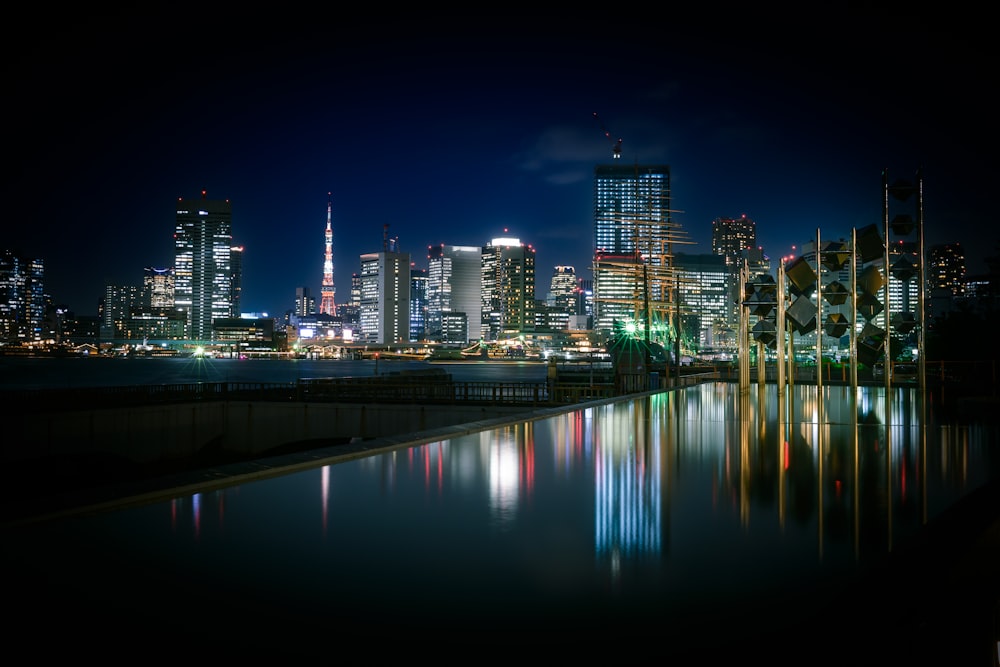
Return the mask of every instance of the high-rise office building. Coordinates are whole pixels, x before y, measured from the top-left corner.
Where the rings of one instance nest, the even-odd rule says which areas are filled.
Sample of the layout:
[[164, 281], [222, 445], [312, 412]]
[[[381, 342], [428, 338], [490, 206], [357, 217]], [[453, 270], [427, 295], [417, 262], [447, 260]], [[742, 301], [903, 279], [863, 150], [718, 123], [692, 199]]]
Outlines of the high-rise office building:
[[711, 253], [725, 257], [726, 266], [736, 266], [742, 252], [748, 249], [756, 248], [756, 227], [755, 222], [744, 214], [738, 218], [720, 217], [712, 221], [712, 228]]
[[232, 305], [231, 310], [233, 317], [241, 317], [242, 280], [243, 274], [243, 260], [244, 246], [232, 246], [230, 254], [231, 298]]
[[716, 253], [691, 255], [678, 253], [674, 260], [678, 271], [681, 312], [680, 334], [682, 341], [682, 350], [710, 347], [735, 347], [738, 340], [738, 327], [734, 327], [730, 319], [732, 310], [729, 291], [729, 270], [724, 257]]
[[332, 193], [328, 193], [329, 198], [328, 203], [325, 236], [325, 248], [321, 294], [320, 313], [325, 315], [336, 316], [336, 311], [333, 257], [332, 248], [333, 243], [332, 222]]
[[[477, 246], [462, 246], [441, 244], [428, 247], [427, 298], [427, 336], [430, 340], [454, 342], [455, 332], [463, 329], [468, 339], [459, 342], [479, 341], [482, 336], [482, 248]], [[447, 314], [460, 315], [467, 319], [466, 327], [456, 327], [452, 322], [448, 328], [450, 333], [445, 337], [443, 317]]]
[[927, 273], [928, 291], [941, 289], [946, 290], [954, 297], [960, 297], [964, 295], [964, 283], [966, 275], [966, 267], [964, 250], [960, 244], [956, 243], [942, 244], [931, 246], [928, 253], [928, 268]]
[[492, 341], [534, 330], [535, 322], [535, 249], [513, 237], [498, 237], [482, 248], [482, 330], [484, 338]]
[[144, 313], [143, 304], [145, 298], [143, 288], [137, 285], [106, 285], [102, 311], [103, 319], [101, 330], [101, 338], [108, 341], [121, 340], [132, 340], [140, 337], [135, 330], [132, 323], [133, 313]]
[[316, 307], [315, 298], [311, 295], [308, 286], [301, 286], [295, 289], [295, 300], [293, 308], [293, 315], [297, 317], [304, 317], [316, 314]]
[[411, 264], [410, 317], [410, 342], [417, 342], [425, 340], [426, 334], [427, 302], [427, 270], [415, 268]]
[[671, 259], [679, 244], [689, 243], [672, 217], [669, 165], [621, 165], [615, 164], [595, 166], [594, 195], [594, 284], [595, 330], [608, 335], [613, 331], [615, 323], [635, 322], [656, 332], [650, 339], [654, 340], [667, 334], [662, 324], [669, 319], [676, 288]]
[[360, 295], [360, 337], [356, 337], [359, 341], [374, 344], [388, 344], [409, 342], [410, 304], [410, 254], [397, 251], [398, 244], [390, 243], [382, 252], [361, 254]]
[[7, 249], [0, 253], [0, 340], [9, 343], [32, 343], [41, 340], [45, 313], [44, 276], [44, 260], [26, 257], [14, 250]]
[[144, 305], [148, 305], [150, 310], [156, 312], [168, 311], [174, 309], [175, 293], [175, 273], [173, 267], [163, 268], [145, 267], [144, 272], [144, 279], [143, 283], [144, 293]]
[[209, 200], [203, 189], [200, 199], [178, 199], [176, 208], [175, 245], [175, 306], [187, 314], [187, 337], [192, 340], [207, 341], [212, 340], [212, 323], [215, 318], [233, 318], [232, 227], [232, 209], [230, 200]]
[[570, 316], [578, 314], [578, 297], [577, 293], [578, 287], [574, 266], [555, 266], [551, 278], [549, 290], [546, 296], [546, 304], [549, 314], [549, 325], [555, 329], [564, 329], [568, 328]]

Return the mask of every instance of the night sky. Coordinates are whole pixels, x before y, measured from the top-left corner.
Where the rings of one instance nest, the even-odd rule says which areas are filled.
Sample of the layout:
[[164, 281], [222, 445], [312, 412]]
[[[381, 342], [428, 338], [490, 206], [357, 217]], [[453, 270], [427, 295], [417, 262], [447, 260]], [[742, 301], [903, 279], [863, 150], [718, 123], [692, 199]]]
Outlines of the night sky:
[[900, 22], [872, 13], [860, 16], [809, 14], [684, 16], [607, 4], [556, 17], [478, 12], [442, 15], [381, 11], [380, 17], [320, 12], [212, 15], [193, 10], [62, 14], [23, 21], [3, 49], [5, 216], [0, 245], [46, 261], [46, 291], [80, 315], [95, 314], [105, 284], [140, 284], [144, 268], [172, 266], [175, 201], [200, 195], [232, 200], [234, 242], [245, 247], [243, 311], [278, 315], [292, 306], [296, 287], [305, 286], [320, 300], [328, 192], [331, 196], [337, 302], [345, 302], [362, 253], [380, 251], [386, 232], [423, 269], [429, 244], [484, 245], [497, 236], [515, 236], [537, 249], [538, 298], [544, 298], [554, 265], [573, 265], [580, 277], [591, 278], [594, 166], [610, 162], [612, 141], [622, 138], [622, 163], [670, 164], [675, 218], [693, 242], [686, 252], [709, 253], [712, 219], [746, 214], [757, 222], [758, 242], [773, 259], [814, 238], [849, 238], [851, 228], [882, 222], [882, 169], [895, 181], [923, 171], [927, 244], [958, 242], [965, 247], [970, 273], [985, 272], [985, 258], [997, 251], [996, 204], [998, 138], [992, 99], [996, 75], [982, 18], [911, 14]]

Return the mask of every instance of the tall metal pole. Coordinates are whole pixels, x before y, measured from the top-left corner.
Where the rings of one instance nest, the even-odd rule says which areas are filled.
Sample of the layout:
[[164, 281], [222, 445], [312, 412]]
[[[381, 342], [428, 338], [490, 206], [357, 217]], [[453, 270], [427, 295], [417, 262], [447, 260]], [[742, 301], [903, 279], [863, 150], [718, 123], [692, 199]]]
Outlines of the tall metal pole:
[[918, 169], [916, 176], [917, 188], [917, 220], [919, 265], [920, 269], [918, 273], [919, 284], [918, 289], [918, 381], [921, 391], [926, 388], [925, 327], [925, 294], [927, 274], [926, 269], [924, 241], [923, 188], [922, 169]]
[[857, 351], [857, 327], [856, 323], [858, 316], [857, 293], [857, 239], [856, 228], [852, 228], [851, 245], [851, 277], [850, 287], [852, 316], [850, 321], [849, 352], [849, 360], [851, 368], [851, 388], [856, 390], [858, 383], [857, 366], [858, 362]]
[[823, 384], [822, 379], [822, 342], [823, 337], [822, 304], [822, 280], [821, 275], [822, 271], [821, 250], [820, 242], [821, 240], [819, 227], [816, 230], [816, 250], [815, 254], [816, 268], [816, 341], [815, 359], [816, 381], [817, 387], [821, 388]]
[[883, 355], [884, 373], [884, 383], [886, 390], [886, 401], [888, 406], [889, 391], [892, 372], [890, 350], [891, 346], [890, 289], [889, 240], [889, 216], [888, 203], [889, 193], [887, 169], [883, 169], [883, 244], [884, 298], [883, 320], [885, 336]]

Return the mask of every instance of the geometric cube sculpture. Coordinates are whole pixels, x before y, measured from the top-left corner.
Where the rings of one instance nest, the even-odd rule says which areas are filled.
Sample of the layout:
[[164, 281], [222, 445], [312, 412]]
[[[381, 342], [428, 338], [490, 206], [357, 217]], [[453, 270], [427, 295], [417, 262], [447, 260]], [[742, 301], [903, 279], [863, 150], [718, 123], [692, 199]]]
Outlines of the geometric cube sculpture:
[[832, 305], [837, 306], [845, 303], [849, 295], [849, 290], [843, 284], [838, 281], [834, 281], [824, 287], [822, 293], [825, 300]]
[[907, 282], [916, 276], [917, 272], [916, 268], [916, 264], [904, 255], [899, 257], [895, 262], [891, 264], [890, 271], [891, 275], [902, 282]]
[[786, 309], [786, 319], [801, 336], [814, 330], [816, 326], [816, 316], [817, 308], [806, 296], [800, 296], [794, 300], [790, 306]]
[[857, 313], [862, 316], [865, 320], [869, 321], [873, 319], [884, 310], [884, 306], [879, 299], [872, 295], [863, 292], [858, 298], [857, 307]]
[[907, 236], [912, 232], [915, 226], [915, 222], [909, 214], [897, 214], [890, 223], [893, 233], [899, 236]]
[[838, 338], [844, 335], [848, 330], [850, 323], [845, 315], [838, 313], [831, 313], [827, 315], [824, 325], [824, 332], [829, 336]]
[[870, 323], [866, 323], [858, 335], [858, 341], [877, 342], [884, 341], [886, 332], [876, 325]]
[[815, 272], [803, 256], [791, 262], [786, 268], [785, 272], [790, 284], [791, 292], [795, 295], [810, 296], [816, 287], [816, 281], [817, 277]]
[[858, 361], [868, 366], [872, 365], [882, 357], [882, 352], [885, 341], [885, 331], [882, 329], [870, 323], [866, 323], [859, 334], [857, 344], [857, 351]]
[[883, 276], [877, 267], [873, 266], [867, 266], [857, 278], [857, 287], [860, 292], [871, 295], [877, 295], [885, 283]]
[[857, 348], [857, 361], [867, 366], [872, 366], [882, 358], [881, 348], [881, 344], [876, 347], [864, 342], [858, 341]]
[[745, 297], [742, 305], [748, 307], [755, 316], [766, 317], [777, 304], [777, 286], [772, 275], [765, 274], [745, 283], [744, 287]]
[[896, 331], [903, 334], [908, 333], [916, 327], [916, 321], [914, 313], [910, 312], [897, 312], [892, 314], [890, 319], [892, 328]]
[[750, 313], [758, 317], [765, 317], [769, 315], [771, 311], [776, 307], [776, 299], [773, 298], [769, 299], [765, 296], [760, 294], [755, 294], [742, 304], [749, 309]]
[[842, 270], [845, 266], [850, 258], [850, 252], [847, 250], [846, 243], [839, 241], [826, 243], [821, 253], [821, 264], [831, 272]]
[[777, 337], [775, 324], [769, 320], [761, 319], [753, 326], [752, 333], [755, 341], [771, 346], [775, 343]]
[[906, 201], [915, 192], [915, 188], [909, 181], [900, 179], [894, 182], [889, 188], [890, 193], [897, 201]]
[[884, 247], [881, 235], [876, 225], [873, 224], [856, 231], [856, 242], [858, 255], [862, 262], [870, 262], [882, 257], [884, 251]]

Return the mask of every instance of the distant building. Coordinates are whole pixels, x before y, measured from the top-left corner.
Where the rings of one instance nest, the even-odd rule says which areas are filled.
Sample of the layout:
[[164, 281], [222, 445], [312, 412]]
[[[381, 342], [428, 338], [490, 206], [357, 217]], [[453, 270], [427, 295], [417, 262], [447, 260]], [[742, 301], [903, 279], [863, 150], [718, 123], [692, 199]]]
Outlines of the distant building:
[[178, 199], [176, 207], [175, 243], [175, 306], [185, 313], [188, 324], [186, 337], [199, 341], [210, 341], [213, 334], [213, 319], [234, 317], [234, 290], [232, 228], [232, 208], [229, 200], [209, 200], [203, 190], [200, 199]]
[[146, 267], [144, 273], [143, 288], [144, 292], [143, 299], [151, 311], [165, 311], [174, 309], [175, 295], [175, 273], [173, 267], [167, 268], [160, 268]]
[[235, 354], [257, 350], [269, 350], [274, 349], [274, 320], [270, 318], [249, 319], [245, 318], [217, 318], [214, 323], [213, 337], [217, 345], [223, 348], [229, 348], [230, 353]]
[[316, 314], [316, 303], [315, 298], [310, 293], [309, 288], [305, 286], [296, 288], [295, 295], [295, 299], [293, 309], [293, 321], [295, 317], [304, 317]]
[[680, 253], [675, 257], [679, 277], [678, 284], [681, 305], [680, 334], [684, 349], [701, 349], [715, 347], [735, 347], [738, 339], [738, 327], [732, 327], [729, 319], [732, 309], [730, 304], [729, 281], [730, 270], [726, 263], [725, 257], [718, 254], [702, 254], [692, 255]]
[[8, 249], [0, 252], [0, 342], [8, 344], [33, 343], [41, 340], [46, 312], [46, 300], [44, 292], [44, 260], [27, 257], [16, 251]]
[[241, 317], [241, 312], [242, 283], [243, 279], [243, 260], [244, 246], [233, 246], [230, 250], [230, 256], [231, 310], [233, 317]]
[[927, 270], [928, 291], [943, 289], [948, 291], [953, 297], [962, 297], [965, 293], [966, 264], [964, 250], [959, 243], [933, 245], [928, 249]]
[[555, 266], [551, 277], [549, 290], [546, 296], [545, 302], [549, 315], [549, 326], [555, 330], [567, 329], [570, 316], [579, 314], [578, 285], [574, 266]]
[[725, 257], [725, 264], [730, 267], [738, 266], [740, 257], [745, 250], [757, 248], [755, 221], [742, 214], [739, 218], [719, 217], [712, 221], [712, 228], [711, 253]]
[[[666, 165], [625, 165], [613, 164], [594, 167], [594, 233], [595, 249], [593, 283], [594, 295], [594, 329], [601, 335], [611, 334], [616, 324], [643, 319], [662, 319], [670, 308], [672, 284], [670, 257], [677, 250], [672, 246], [683, 241], [672, 218], [670, 180], [670, 168]], [[650, 311], [652, 317], [646, 318], [641, 314]]]
[[143, 288], [138, 285], [106, 285], [102, 311], [103, 318], [101, 330], [101, 339], [105, 341], [119, 341], [141, 339], [139, 333], [135, 331], [132, 322], [133, 312], [144, 312], [143, 303], [144, 298]]
[[513, 237], [498, 237], [482, 248], [482, 280], [481, 305], [483, 338], [492, 341], [534, 330], [535, 316], [535, 249]]
[[427, 289], [428, 273], [426, 269], [417, 269], [411, 265], [410, 316], [410, 342], [418, 342], [426, 339], [427, 301]]
[[[477, 246], [463, 246], [440, 244], [428, 247], [427, 294], [427, 312], [426, 337], [430, 340], [464, 343], [481, 340], [482, 334], [482, 248]], [[451, 323], [446, 334], [443, 317], [449, 313], [463, 313], [469, 320], [463, 328], [468, 339], [454, 342], [456, 327]]]
[[[360, 336], [354, 337], [360, 342], [375, 344], [385, 344], [409, 342], [410, 270], [410, 254], [387, 249], [380, 252], [361, 255], [361, 267]], [[389, 248], [395, 248], [395, 244], [389, 244]]]

